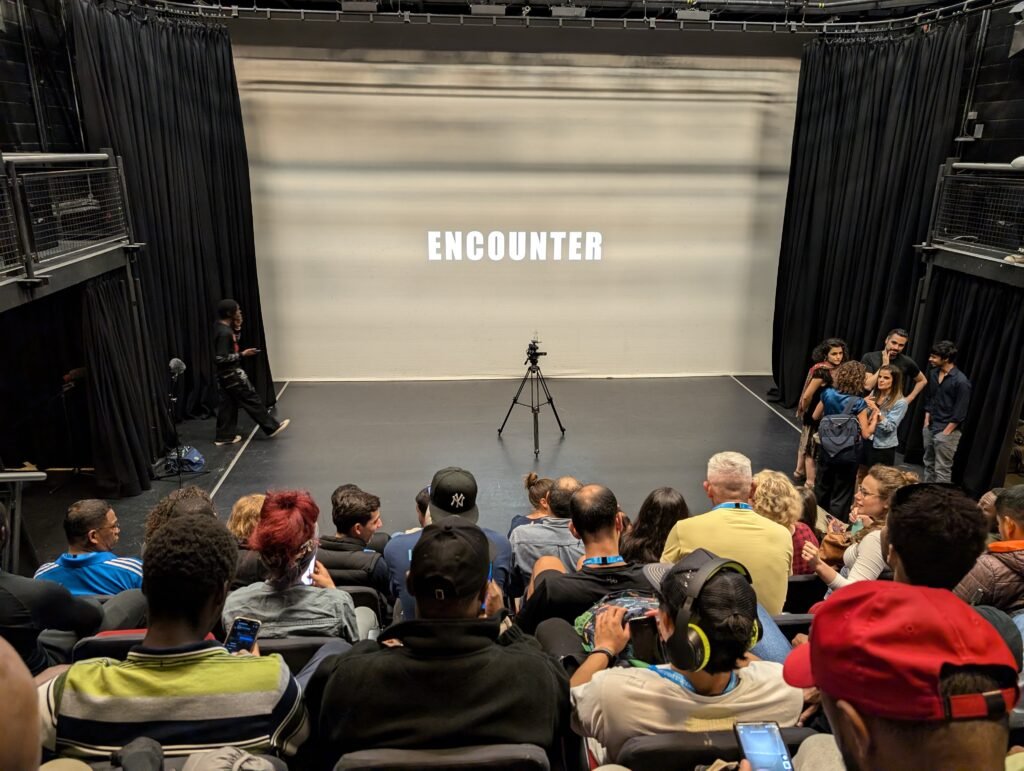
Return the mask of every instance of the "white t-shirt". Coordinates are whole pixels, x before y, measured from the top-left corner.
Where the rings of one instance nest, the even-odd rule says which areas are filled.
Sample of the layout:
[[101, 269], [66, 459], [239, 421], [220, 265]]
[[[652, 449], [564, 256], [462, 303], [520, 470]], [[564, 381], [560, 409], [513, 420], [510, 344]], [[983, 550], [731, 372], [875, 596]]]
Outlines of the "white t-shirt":
[[571, 689], [571, 697], [575, 708], [574, 715], [581, 733], [596, 740], [607, 749], [609, 759], [615, 759], [626, 741], [634, 736], [686, 731], [730, 730], [735, 721], [777, 721], [781, 727], [795, 726], [803, 707], [803, 691], [785, 684], [780, 663], [756, 661], [738, 671], [739, 682], [733, 690], [723, 695], [705, 696], [693, 692], [649, 669], [618, 667], [596, 673], [589, 683]]

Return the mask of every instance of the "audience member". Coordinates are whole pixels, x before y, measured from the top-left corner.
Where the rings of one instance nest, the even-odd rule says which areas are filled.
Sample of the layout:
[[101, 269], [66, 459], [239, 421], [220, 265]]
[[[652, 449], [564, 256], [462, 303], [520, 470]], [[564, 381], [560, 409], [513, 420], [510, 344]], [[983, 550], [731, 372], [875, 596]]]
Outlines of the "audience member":
[[[864, 390], [865, 374], [864, 364], [854, 361], [848, 361], [836, 368], [834, 375], [834, 385], [823, 392], [820, 402], [814, 412], [814, 419], [819, 421], [828, 416], [855, 415], [860, 429], [860, 441], [871, 438], [877, 425], [879, 414], [877, 407], [863, 399], [860, 395]], [[859, 444], [832, 457], [823, 445], [818, 456], [820, 467], [815, 486], [815, 491], [819, 504], [833, 515], [847, 521], [856, 482], [859, 453]]]
[[955, 366], [959, 351], [953, 342], [944, 339], [934, 344], [929, 355], [928, 386], [926, 393], [924, 425], [922, 431], [924, 446], [924, 482], [951, 483], [952, 466], [962, 433], [962, 425], [968, 414], [971, 392], [971, 383], [963, 372]]
[[539, 519], [550, 516], [547, 500], [547, 495], [555, 482], [551, 478], [540, 478], [536, 472], [531, 472], [524, 477], [524, 486], [527, 491], [532, 510], [529, 515], [514, 515], [507, 535], [511, 536], [512, 531], [521, 525], [530, 524]]
[[377, 589], [386, 596], [390, 595], [388, 567], [382, 555], [369, 547], [370, 542], [383, 523], [380, 512], [380, 499], [376, 495], [358, 489], [332, 495], [332, 519], [336, 529], [336, 536], [325, 536], [320, 539], [318, 558], [327, 570], [335, 584], [343, 586], [366, 586]]
[[[1013, 615], [1024, 610], [1024, 484], [1005, 489], [996, 499], [995, 508], [1001, 540], [989, 545], [987, 551], [980, 556], [963, 579], [953, 590], [960, 597], [973, 605], [991, 605]], [[980, 523], [984, 516], [977, 508], [972, 507]]]
[[844, 551], [842, 572], [838, 572], [821, 559], [817, 548], [805, 544], [803, 555], [817, 575], [833, 590], [854, 582], [878, 579], [887, 568], [881, 541], [881, 532], [890, 509], [892, 496], [897, 490], [918, 481], [917, 475], [889, 466], [876, 465], [871, 468], [857, 489], [851, 520], [852, 544]]
[[149, 605], [149, 626], [142, 644], [131, 650], [126, 661], [95, 659], [78, 662], [39, 688], [43, 747], [63, 755], [100, 760], [142, 735], [160, 742], [166, 756], [181, 756], [214, 746], [237, 746], [252, 750], [292, 754], [309, 733], [300, 688], [280, 656], [230, 655], [220, 643], [205, 639], [220, 617], [237, 559], [236, 541], [223, 525], [208, 516], [186, 516], [154, 532], [145, 560], [143, 590]]
[[[557, 662], [542, 652], [536, 642], [513, 625], [501, 635], [497, 619], [482, 616], [485, 603], [491, 614], [500, 609], [500, 592], [490, 579], [493, 545], [482, 530], [460, 516], [442, 516], [438, 523], [432, 499], [434, 523], [425, 527], [413, 548], [408, 578], [409, 589], [415, 598], [418, 618], [389, 627], [378, 641], [362, 641], [348, 653], [328, 661], [317, 673], [306, 694], [320, 741], [318, 768], [330, 769], [341, 754], [369, 748], [441, 748], [494, 743], [530, 743], [546, 748], [554, 757], [560, 736], [567, 731], [569, 712], [567, 675]], [[443, 488], [451, 483], [442, 476]]]
[[825, 531], [827, 519], [826, 512], [817, 505], [817, 500], [812, 488], [807, 486], [802, 486], [797, 488], [802, 500], [802, 511], [800, 521], [813, 531], [816, 537], [820, 540]]
[[909, 333], [903, 328], [894, 328], [886, 336], [882, 350], [864, 354], [861, 360], [866, 369], [865, 390], [875, 390], [881, 370], [886, 367], [893, 367], [900, 372], [900, 392], [909, 406], [927, 385], [927, 379], [914, 360], [903, 352], [909, 340]]
[[1019, 698], [1015, 660], [1002, 638], [985, 619], [947, 591], [892, 582], [863, 581], [839, 591], [814, 617], [809, 644], [797, 646], [786, 661], [784, 675], [790, 685], [802, 688], [817, 687], [843, 761], [837, 764], [827, 751], [833, 740], [825, 735], [807, 740], [794, 760], [796, 769], [866, 771], [877, 769], [970, 769], [974, 771], [1003, 770], [1008, 738], [1007, 716]]
[[212, 510], [213, 506], [209, 493], [195, 485], [189, 485], [173, 491], [163, 498], [151, 509], [146, 518], [144, 536], [144, 545], [149, 542], [158, 528], [177, 515], [184, 513], [181, 507], [175, 510], [177, 503], [197, 499], [207, 502]]
[[[34, 676], [51, 665], [66, 662], [66, 651], [42, 645], [38, 637], [43, 630], [60, 630], [74, 633], [76, 639], [93, 634], [99, 627], [103, 619], [103, 612], [98, 604], [70, 594], [64, 586], [50, 582], [42, 582], [0, 570], [0, 636], [11, 644]], [[6, 553], [11, 532], [7, 509], [0, 503], [0, 553]]]
[[530, 589], [515, 622], [526, 632], [532, 634], [540, 622], [549, 618], [561, 618], [571, 621], [609, 593], [625, 590], [649, 590], [649, 583], [644, 577], [641, 564], [630, 564], [620, 555], [619, 546], [622, 523], [617, 501], [611, 490], [601, 485], [587, 485], [576, 491], [570, 499], [571, 531], [584, 543], [584, 558], [579, 572], [567, 573], [561, 559], [555, 556], [542, 556], [536, 562]]
[[752, 499], [753, 508], [759, 514], [785, 527], [791, 534], [793, 545], [792, 574], [797, 575], [814, 573], [814, 569], [803, 554], [805, 544], [809, 544], [816, 552], [819, 546], [819, 541], [813, 530], [801, 521], [805, 506], [803, 497], [785, 475], [776, 471], [764, 470], [753, 476], [754, 492]]
[[574, 571], [583, 552], [583, 546], [579, 540], [569, 529], [570, 521], [569, 503], [572, 495], [583, 485], [573, 477], [564, 476], [556, 479], [546, 496], [549, 515], [536, 521], [528, 528], [517, 528], [510, 533], [510, 540], [515, 570], [519, 578], [524, 584], [534, 572], [534, 565], [541, 556], [557, 556], [567, 571]]
[[661, 562], [676, 562], [698, 548], [704, 548], [724, 558], [734, 560], [746, 566], [752, 578], [759, 603], [772, 615], [781, 614], [786, 595], [793, 556], [793, 539], [788, 529], [757, 514], [750, 505], [753, 483], [750, 460], [737, 452], [722, 452], [711, 457], [708, 463], [707, 477], [703, 485], [706, 494], [714, 505], [710, 512], [678, 522], [669, 534]]
[[75, 502], [69, 507], [63, 523], [69, 549], [54, 562], [46, 563], [39, 567], [34, 578], [62, 584], [74, 595], [115, 595], [124, 590], [140, 588], [142, 581], [142, 562], [137, 558], [119, 557], [110, 550], [118, 543], [120, 530], [116, 514], [105, 500], [87, 499]]
[[978, 502], [978, 506], [985, 516], [988, 528], [987, 544], [1000, 540], [1000, 535], [998, 521], [995, 510], [995, 503], [996, 499], [1006, 488], [998, 487], [988, 491], [982, 495]]
[[0, 769], [7, 771], [35, 771], [39, 768], [40, 754], [40, 730], [36, 688], [31, 674], [15, 650], [0, 637], [0, 681], [4, 687], [4, 695], [0, 702], [0, 723], [3, 727], [3, 739], [0, 743]]
[[896, 453], [899, 442], [898, 428], [907, 410], [907, 401], [902, 397], [901, 372], [896, 366], [886, 365], [878, 370], [877, 383], [870, 395], [864, 399], [869, 408], [877, 409], [878, 418], [872, 438], [862, 443], [858, 479], [862, 479], [868, 468], [875, 465], [895, 465]]
[[396, 532], [395, 535], [408, 534], [414, 533], [419, 531], [429, 523], [428, 511], [430, 498], [430, 487], [424, 487], [416, 495], [414, 500], [415, 506], [415, 512], [418, 522], [417, 526], [400, 532]]
[[824, 390], [832, 386], [832, 372], [850, 357], [844, 340], [829, 337], [812, 350], [812, 365], [807, 374], [804, 386], [797, 408], [797, 415], [801, 420], [802, 426], [794, 480], [813, 488], [816, 480], [816, 451], [815, 438], [818, 428], [818, 420], [813, 416]]
[[620, 546], [620, 553], [627, 562], [645, 564], [659, 561], [669, 534], [676, 523], [689, 517], [689, 510], [682, 494], [670, 487], [661, 487], [652, 491], [644, 501], [637, 515], [637, 519], [631, 530], [623, 533]]
[[231, 587], [232, 591], [259, 581], [265, 580], [267, 576], [267, 569], [258, 552], [251, 547], [249, 539], [258, 522], [266, 496], [260, 493], [242, 496], [234, 504], [227, 523], [228, 530], [235, 536], [239, 551], [239, 557], [236, 572]]
[[326, 569], [316, 560], [318, 507], [309, 494], [301, 491], [268, 492], [258, 525], [250, 537], [250, 542], [267, 566], [268, 579], [234, 591], [228, 596], [223, 608], [223, 625], [227, 629], [238, 616], [255, 618], [262, 622], [260, 637], [277, 638], [296, 634], [335, 636], [354, 642], [359, 636], [354, 605], [349, 594], [336, 588]]
[[[439, 524], [451, 515], [458, 515], [476, 524], [479, 518], [479, 510], [476, 503], [478, 490], [475, 478], [469, 471], [455, 467], [448, 467], [438, 471], [434, 476], [430, 488], [430, 498], [426, 519], [433, 524]], [[419, 531], [393, 537], [384, 552], [384, 558], [389, 570], [390, 596], [400, 599], [403, 619], [409, 620], [415, 617], [415, 601], [407, 586], [406, 579], [414, 548], [423, 532]], [[494, 548], [493, 577], [497, 585], [504, 591], [509, 581], [512, 559], [512, 550], [508, 539], [498, 532], [485, 528], [481, 528]]]
[[[390, 539], [390, 535], [382, 529], [378, 529], [371, 537], [366, 546], [372, 550], [382, 554]], [[340, 501], [342, 497], [354, 492], [363, 492], [359, 486], [348, 482], [337, 487], [332, 495], [332, 510]]]
[[738, 721], [774, 720], [783, 726], [795, 725], [803, 708], [803, 692], [784, 684], [782, 664], [756, 660], [743, 667], [741, 661], [760, 636], [757, 619], [757, 600], [748, 571], [735, 561], [719, 558], [704, 549], [697, 549], [674, 565], [649, 565], [645, 569], [651, 583], [658, 588], [661, 603], [656, 622], [670, 663], [645, 669], [608, 667], [630, 640], [630, 628], [623, 624], [624, 609], [610, 607], [598, 616], [594, 650], [571, 678], [572, 698], [582, 733], [597, 740], [614, 760], [625, 741], [635, 736], [680, 731], [725, 730]]

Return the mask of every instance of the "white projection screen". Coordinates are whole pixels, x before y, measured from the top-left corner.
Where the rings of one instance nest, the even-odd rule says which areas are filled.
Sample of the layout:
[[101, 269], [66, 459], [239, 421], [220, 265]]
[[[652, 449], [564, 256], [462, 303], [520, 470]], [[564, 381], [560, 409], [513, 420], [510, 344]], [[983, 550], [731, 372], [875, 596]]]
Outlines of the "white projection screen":
[[[271, 362], [276, 379], [305, 380], [442, 379], [521, 376], [526, 344], [536, 332], [549, 355], [542, 363], [547, 376], [658, 376], [768, 373], [774, 293], [795, 110], [798, 59], [664, 58], [345, 50], [343, 60], [289, 57], [236, 47], [235, 57], [251, 167], [258, 266]], [[429, 232], [600, 232], [600, 260], [544, 260], [429, 260]]]

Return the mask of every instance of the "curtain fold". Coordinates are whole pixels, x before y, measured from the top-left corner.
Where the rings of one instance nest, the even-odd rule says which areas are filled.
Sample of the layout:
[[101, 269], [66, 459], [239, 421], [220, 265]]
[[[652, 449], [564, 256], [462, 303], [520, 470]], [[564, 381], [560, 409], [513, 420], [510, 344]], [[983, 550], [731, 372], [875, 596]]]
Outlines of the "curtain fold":
[[[927, 300], [919, 322], [917, 336], [911, 347], [917, 361], [925, 361], [933, 342], [945, 339], [953, 340], [959, 348], [957, 365], [972, 383], [972, 398], [953, 469], [953, 480], [963, 485], [970, 495], [978, 496], [1004, 481], [1014, 432], [1024, 405], [1024, 293], [1018, 288], [959, 272], [936, 267], [933, 271]], [[907, 458], [915, 461], [920, 459], [922, 447], [923, 398], [917, 406], [907, 446]]]
[[961, 74], [964, 66], [964, 24], [955, 22], [895, 39], [817, 40], [807, 45], [802, 61], [788, 193], [777, 281], [772, 352], [773, 375], [783, 403], [794, 406], [802, 388], [814, 345], [830, 335], [844, 338], [855, 355], [878, 348], [887, 329], [911, 326], [915, 291], [922, 269], [911, 247], [925, 239], [938, 170], [954, 137]]
[[229, 37], [224, 27], [162, 17], [139, 10], [117, 11], [98, 6], [93, 0], [73, 0], [70, 4], [77, 77], [79, 81], [87, 146], [91, 151], [110, 146], [123, 160], [135, 239], [146, 244], [138, 261], [154, 383], [161, 383], [172, 356], [187, 363], [178, 417], [207, 414], [217, 403], [211, 332], [216, 301], [233, 296], [244, 307], [243, 345], [264, 351], [246, 362], [253, 383], [268, 405], [276, 401], [266, 351], [255, 256], [248, 161]]

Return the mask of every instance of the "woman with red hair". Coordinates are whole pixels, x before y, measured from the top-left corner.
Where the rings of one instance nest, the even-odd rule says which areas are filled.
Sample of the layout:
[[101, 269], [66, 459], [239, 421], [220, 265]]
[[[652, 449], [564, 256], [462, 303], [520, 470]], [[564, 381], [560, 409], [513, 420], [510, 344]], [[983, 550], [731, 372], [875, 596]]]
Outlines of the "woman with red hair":
[[223, 612], [223, 622], [226, 630], [239, 615], [262, 621], [260, 637], [277, 638], [293, 635], [313, 635], [336, 636], [354, 643], [358, 638], [357, 621], [353, 602], [349, 594], [336, 588], [328, 572], [317, 559], [319, 509], [309, 493], [302, 491], [268, 492], [262, 507], [259, 521], [249, 538], [250, 547], [258, 552], [268, 571], [267, 580], [251, 584], [228, 595]]

